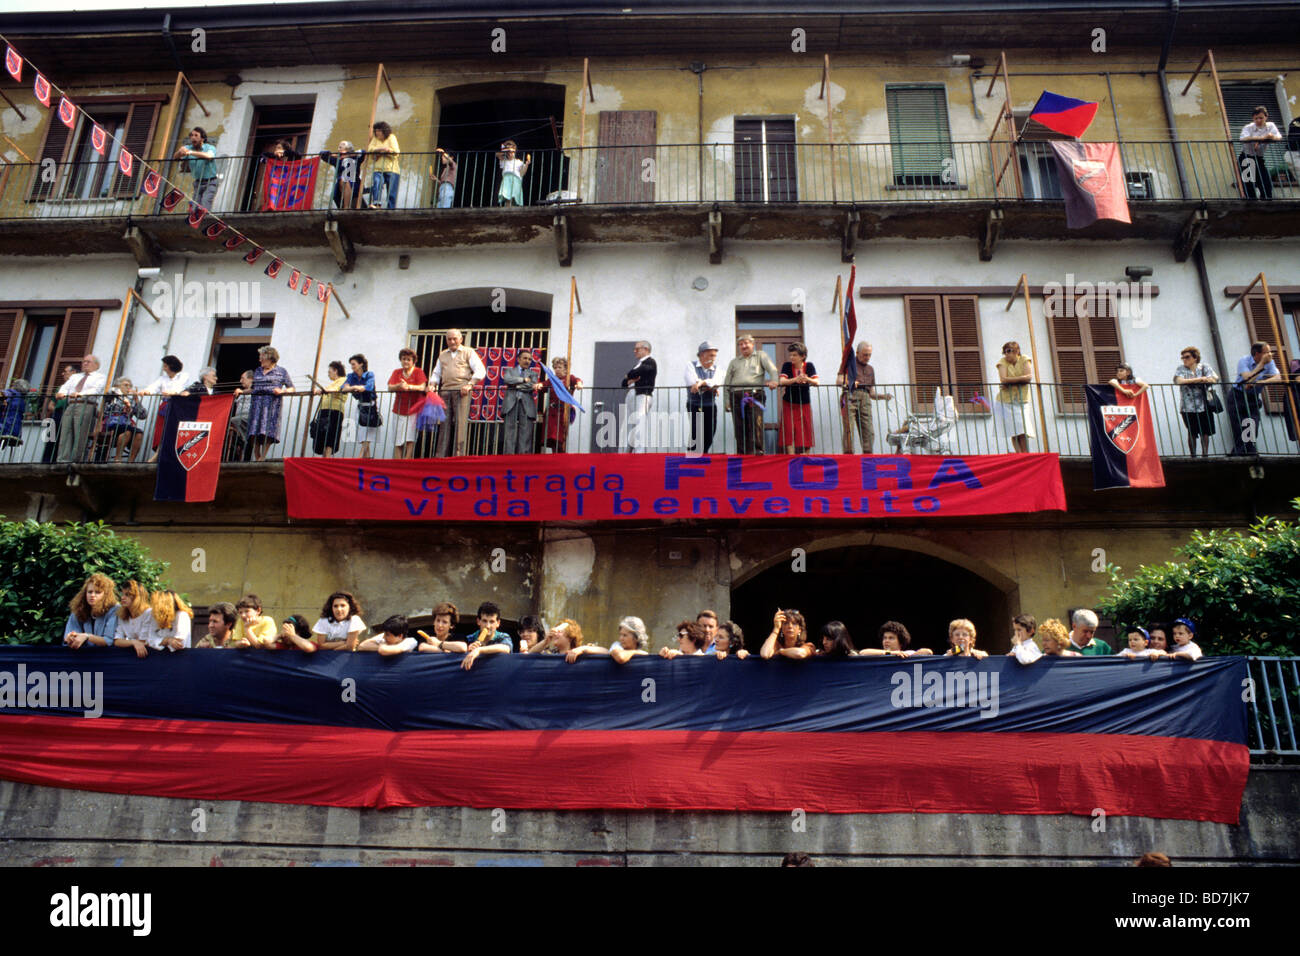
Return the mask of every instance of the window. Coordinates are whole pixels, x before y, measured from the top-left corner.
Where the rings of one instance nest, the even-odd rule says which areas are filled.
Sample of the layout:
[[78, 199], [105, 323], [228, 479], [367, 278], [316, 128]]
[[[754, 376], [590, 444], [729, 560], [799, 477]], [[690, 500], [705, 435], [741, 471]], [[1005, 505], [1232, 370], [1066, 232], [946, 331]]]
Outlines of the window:
[[[1118, 364], [1124, 361], [1119, 334], [1119, 325], [1114, 302], [1105, 295], [1064, 301], [1063, 314], [1053, 316], [1048, 308], [1048, 325], [1056, 372], [1058, 410], [1068, 413], [1085, 413], [1086, 407], [1085, 384], [1108, 382], [1116, 373]], [[1041, 377], [1041, 370], [1036, 370], [1036, 375]]]
[[24, 378], [34, 390], [55, 391], [60, 383], [58, 370], [67, 364], [79, 369], [82, 358], [93, 347], [100, 311], [99, 307], [76, 307], [52, 310], [36, 307], [0, 309], [0, 382], [6, 386], [15, 379]]
[[797, 202], [797, 191], [794, 118], [750, 118], [736, 117], [734, 121], [735, 165], [735, 201], [748, 203]]
[[886, 103], [889, 124], [894, 185], [899, 186], [927, 186], [953, 185], [954, 180], [950, 172], [945, 180], [945, 171], [954, 168], [946, 100], [946, 88], [940, 84], [892, 85], [886, 87]]
[[1268, 109], [1268, 121], [1274, 123], [1285, 138], [1265, 147], [1265, 164], [1276, 185], [1286, 185], [1290, 182], [1279, 182], [1280, 178], [1290, 176], [1285, 160], [1286, 146], [1286, 126], [1279, 101], [1277, 86], [1271, 82], [1258, 82], [1223, 83], [1221, 89], [1235, 149], [1240, 152], [1237, 140], [1244, 126], [1252, 122], [1254, 109], [1262, 105]]
[[[1244, 302], [1246, 320], [1251, 343], [1258, 341], [1269, 343], [1273, 351], [1273, 360], [1281, 371], [1284, 362], [1291, 360], [1293, 354], [1284, 342], [1280, 349], [1263, 295], [1249, 295]], [[1273, 414], [1286, 414], [1285, 394], [1287, 386], [1278, 384], [1265, 387], [1263, 407], [1266, 412]], [[1271, 298], [1279, 331], [1285, 336], [1286, 313], [1280, 296], [1275, 294]], [[1233, 365], [1221, 379], [1230, 382], [1236, 380], [1236, 367], [1233, 359]]]
[[988, 409], [971, 401], [977, 395], [983, 395], [985, 377], [977, 295], [905, 295], [904, 302], [912, 385], [911, 403], [917, 410], [933, 410], [935, 388], [950, 389], [958, 404], [959, 412], [965, 414], [985, 413]]
[[[71, 130], [52, 112], [39, 161], [52, 160], [55, 164], [56, 175], [48, 181], [42, 176], [35, 177], [29, 197], [32, 201], [55, 199], [102, 199], [131, 198], [137, 194], [140, 175], [124, 176], [118, 168], [118, 153], [123, 146], [135, 156], [147, 159], [160, 105], [167, 100], [165, 96], [146, 97], [94, 97], [77, 102], [94, 120], [79, 113], [75, 127]], [[105, 153], [101, 156], [93, 147], [93, 123], [98, 123], [106, 135]]]
[[258, 364], [257, 349], [270, 344], [272, 336], [274, 315], [262, 315], [253, 324], [251, 319], [219, 318], [216, 323], [208, 364], [216, 369], [218, 385], [232, 387], [237, 384], [243, 371], [255, 369]]
[[1058, 200], [1063, 198], [1058, 176], [1055, 154], [1049, 144], [1053, 140], [1070, 140], [1071, 138], [1050, 129], [1029, 118], [1028, 111], [1013, 113], [1016, 129], [1022, 131], [1018, 149], [1022, 180], [1025, 199]]
[[[754, 337], [756, 352], [766, 353], [778, 370], [788, 359], [787, 349], [792, 344], [805, 342], [801, 314], [787, 308], [772, 310], [745, 309], [736, 311], [736, 338], [747, 334]], [[763, 389], [764, 417], [764, 433], [763, 438], [765, 454], [778, 454], [779, 424], [779, 389]], [[821, 366], [831, 365], [838, 370], [839, 356], [833, 356], [830, 362], [821, 362]], [[819, 367], [818, 357], [809, 355], [814, 367]], [[824, 371], [819, 377], [825, 381]]]

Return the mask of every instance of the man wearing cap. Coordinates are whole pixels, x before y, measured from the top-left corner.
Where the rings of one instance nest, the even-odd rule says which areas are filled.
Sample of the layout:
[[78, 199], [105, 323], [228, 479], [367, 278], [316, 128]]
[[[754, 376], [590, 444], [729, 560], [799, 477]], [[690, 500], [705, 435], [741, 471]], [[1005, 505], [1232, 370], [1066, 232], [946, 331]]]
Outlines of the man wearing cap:
[[[717, 347], [708, 341], [699, 344], [696, 361], [688, 363], [685, 370], [685, 383], [688, 388], [687, 407], [691, 425], [691, 442], [688, 450], [694, 454], [708, 454], [714, 438], [717, 418], [716, 395], [719, 388], [716, 363]], [[700, 432], [703, 436], [701, 446]]]
[[730, 361], [723, 383], [726, 389], [725, 397], [732, 411], [737, 453], [764, 455], [763, 428], [764, 399], [763, 388], [774, 389], [778, 383], [778, 371], [768, 354], [755, 349], [754, 337], [745, 334], [738, 341], [739, 355]]
[[837, 378], [837, 384], [846, 389], [843, 398], [846, 417], [851, 421], [846, 422], [843, 432], [843, 454], [853, 454], [852, 422], [856, 422], [863, 455], [869, 455], [873, 452], [874, 428], [870, 402], [878, 400], [890, 401], [893, 397], [888, 394], [879, 395], [874, 392], [875, 376], [873, 367], [869, 364], [872, 353], [872, 346], [868, 341], [858, 343], [854, 356], [847, 362], [847, 367]]

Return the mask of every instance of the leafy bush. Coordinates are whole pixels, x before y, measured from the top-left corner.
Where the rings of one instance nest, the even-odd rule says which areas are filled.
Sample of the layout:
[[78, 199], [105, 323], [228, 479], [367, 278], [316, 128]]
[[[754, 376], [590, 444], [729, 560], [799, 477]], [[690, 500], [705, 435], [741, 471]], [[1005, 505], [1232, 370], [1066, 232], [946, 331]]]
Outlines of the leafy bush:
[[[1177, 551], [1185, 560], [1141, 567], [1126, 579], [1115, 565], [1108, 566], [1111, 590], [1096, 607], [1120, 625], [1167, 621], [1184, 616], [1197, 622], [1197, 642], [1206, 653], [1221, 655], [1294, 655], [1300, 650], [1300, 522], [1264, 517], [1252, 524], [1248, 531], [1195, 531], [1189, 543]], [[1291, 504], [1300, 511], [1300, 497]]]
[[58, 525], [29, 521], [21, 522], [0, 521], [0, 642], [23, 644], [49, 643], [60, 639], [69, 614], [68, 606], [90, 573], [104, 573], [120, 585], [133, 578], [152, 590], [164, 586], [162, 577], [168, 565], [150, 558], [146, 549], [136, 540], [120, 537], [102, 522]]

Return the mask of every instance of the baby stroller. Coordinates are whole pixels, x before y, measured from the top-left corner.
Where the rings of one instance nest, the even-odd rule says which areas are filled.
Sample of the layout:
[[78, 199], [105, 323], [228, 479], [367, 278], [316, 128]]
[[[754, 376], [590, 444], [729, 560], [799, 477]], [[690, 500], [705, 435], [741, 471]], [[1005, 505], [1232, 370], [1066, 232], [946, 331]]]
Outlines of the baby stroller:
[[913, 412], [908, 415], [901, 428], [887, 434], [887, 440], [898, 454], [950, 454], [954, 451], [949, 439], [958, 419], [955, 401], [951, 395], [944, 395], [941, 388], [935, 388], [934, 413], [921, 413]]

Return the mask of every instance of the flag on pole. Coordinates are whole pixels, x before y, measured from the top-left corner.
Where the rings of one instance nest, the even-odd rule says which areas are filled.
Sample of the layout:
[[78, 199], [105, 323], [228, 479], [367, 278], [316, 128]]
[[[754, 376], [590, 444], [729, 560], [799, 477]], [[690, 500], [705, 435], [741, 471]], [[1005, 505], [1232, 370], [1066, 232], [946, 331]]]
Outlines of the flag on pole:
[[[842, 336], [844, 344], [839, 374], [847, 374], [854, 359], [854, 339], [857, 329], [857, 322], [853, 294], [856, 270], [856, 265], [852, 266], [842, 312]], [[853, 369], [855, 376], [857, 369]]]
[[7, 71], [16, 82], [21, 82], [23, 59], [12, 46], [6, 46], [5, 65]]
[[1095, 490], [1123, 487], [1140, 488], [1165, 487], [1165, 481], [1156, 443], [1151, 412], [1146, 391], [1133, 399], [1109, 385], [1087, 385], [1087, 410]]
[[1127, 223], [1131, 222], [1127, 198], [1126, 182], [1116, 143], [1087, 143], [1052, 141], [1051, 146], [1055, 155], [1060, 183], [1065, 202], [1067, 229], [1078, 229], [1087, 227], [1099, 219], [1108, 219]]
[[70, 129], [74, 128], [76, 120], [76, 110], [74, 104], [65, 97], [61, 97], [58, 109], [58, 115], [60, 120]]
[[1030, 118], [1052, 130], [1076, 138], [1081, 137], [1091, 123], [1100, 104], [1063, 96], [1044, 90], [1031, 111]]
[[133, 171], [133, 155], [123, 148], [119, 153], [118, 160], [119, 169], [123, 175], [128, 177], [132, 175]]
[[580, 405], [551, 368], [546, 363], [539, 363], [546, 374], [553, 390], [559, 400], [572, 406], [580, 411], [586, 412], [584, 408]]
[[51, 88], [49, 83], [43, 75], [37, 72], [34, 82], [34, 94], [37, 100], [44, 106], [48, 108], [51, 102]]

